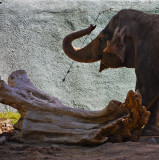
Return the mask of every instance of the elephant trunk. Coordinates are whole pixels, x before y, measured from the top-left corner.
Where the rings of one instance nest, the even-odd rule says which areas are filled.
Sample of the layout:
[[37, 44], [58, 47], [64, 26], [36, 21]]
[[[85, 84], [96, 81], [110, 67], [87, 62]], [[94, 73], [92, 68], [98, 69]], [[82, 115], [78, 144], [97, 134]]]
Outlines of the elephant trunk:
[[86, 46], [82, 48], [76, 48], [73, 46], [72, 45], [72, 41], [86, 35], [90, 33], [94, 30], [96, 26], [90, 25], [91, 26], [87, 28], [76, 32], [74, 32], [66, 36], [63, 41], [63, 49], [66, 55], [70, 58], [76, 61], [86, 63], [96, 62], [96, 61], [100, 60], [100, 56], [96, 54], [98, 53], [96, 52], [99, 44], [98, 43], [97, 38], [95, 39], [90, 43]]

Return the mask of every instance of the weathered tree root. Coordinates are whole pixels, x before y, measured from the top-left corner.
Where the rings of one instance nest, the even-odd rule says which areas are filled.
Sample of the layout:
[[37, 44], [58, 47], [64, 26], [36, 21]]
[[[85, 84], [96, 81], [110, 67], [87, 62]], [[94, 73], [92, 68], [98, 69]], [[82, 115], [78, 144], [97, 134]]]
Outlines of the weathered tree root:
[[141, 133], [142, 126], [147, 124], [150, 114], [142, 104], [142, 98], [139, 92], [134, 93], [133, 91], [129, 91], [126, 99], [124, 104], [120, 102], [115, 100], [110, 101], [107, 107], [102, 110], [98, 111], [91, 111], [80, 109], [76, 109], [65, 106], [56, 98], [49, 96], [38, 89], [32, 84], [27, 75], [26, 71], [20, 70], [14, 72], [9, 76], [8, 81], [8, 86], [2, 79], [0, 82], [0, 103], [6, 104], [13, 107], [17, 109], [21, 115], [21, 118], [15, 126], [15, 138], [18, 140], [29, 143], [32, 142], [38, 143], [38, 142], [71, 144], [88, 145], [92, 145], [100, 144], [104, 143], [108, 141], [114, 142], [133, 141], [137, 141]]

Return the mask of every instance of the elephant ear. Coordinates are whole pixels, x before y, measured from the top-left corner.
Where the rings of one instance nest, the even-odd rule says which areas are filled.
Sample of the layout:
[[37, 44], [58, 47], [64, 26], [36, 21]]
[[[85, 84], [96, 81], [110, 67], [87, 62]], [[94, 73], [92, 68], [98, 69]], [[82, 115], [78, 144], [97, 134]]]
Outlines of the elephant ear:
[[108, 39], [107, 43], [107, 47], [102, 51], [105, 53], [111, 53], [117, 55], [122, 62], [123, 63], [125, 59], [125, 48], [126, 48], [124, 43], [124, 39], [127, 31], [127, 26], [124, 26], [124, 27], [120, 29], [119, 27], [116, 28], [112, 39], [110, 42]]

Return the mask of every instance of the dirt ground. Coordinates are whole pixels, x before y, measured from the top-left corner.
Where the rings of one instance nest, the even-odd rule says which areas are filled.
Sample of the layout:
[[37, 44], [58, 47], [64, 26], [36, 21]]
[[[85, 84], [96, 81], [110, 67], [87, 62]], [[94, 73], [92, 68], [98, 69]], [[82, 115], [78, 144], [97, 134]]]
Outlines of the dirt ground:
[[[2, 136], [2, 134], [0, 134], [0, 160], [139, 160], [143, 159], [144, 160], [158, 160], [159, 158], [159, 137], [142, 137], [140, 138], [140, 142], [135, 142], [113, 143], [107, 143], [99, 146], [93, 147], [70, 146], [61, 145], [49, 144], [30, 144], [16, 143], [12, 141], [8, 142], [7, 141], [6, 136]], [[12, 131], [13, 129], [11, 126], [9, 121], [3, 121], [5, 120], [1, 121], [0, 129], [3, 134], [7, 131]], [[8, 134], [13, 133], [11, 132]]]
[[114, 143], [107, 143], [99, 146], [93, 147], [68, 146], [60, 145], [34, 145], [9, 142], [0, 145], [0, 160], [142, 160], [140, 159], [147, 160], [158, 160], [159, 158], [159, 144], [154, 144], [154, 143], [153, 139], [148, 142], [136, 142]]

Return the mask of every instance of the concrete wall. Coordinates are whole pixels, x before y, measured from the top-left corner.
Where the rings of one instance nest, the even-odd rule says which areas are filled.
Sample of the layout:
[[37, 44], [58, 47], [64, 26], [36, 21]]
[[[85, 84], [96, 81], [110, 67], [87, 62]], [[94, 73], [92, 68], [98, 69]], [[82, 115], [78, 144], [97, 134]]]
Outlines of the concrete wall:
[[[134, 69], [128, 69], [124, 68], [120, 69], [108, 69], [99, 74], [99, 63], [85, 64], [74, 62], [70, 72], [67, 77], [65, 82], [62, 81], [72, 61], [63, 53], [62, 46], [62, 40], [68, 33], [87, 27], [94, 22], [100, 12], [113, 7], [113, 11], [101, 14], [96, 23], [97, 27], [93, 33], [88, 37], [85, 44], [98, 35], [98, 34], [107, 24], [113, 15], [123, 8], [129, 8], [136, 9], [150, 13], [159, 13], [159, 2], [151, 0], [147, 1], [131, 0], [131, 1], [90, 0], [82, 1], [84, 0], [1, 0], [0, 9], [1, 14], [0, 21], [0, 33], [1, 37], [0, 44], [1, 61], [0, 66], [0, 74], [1, 78], [7, 81], [7, 78], [12, 71], [21, 69], [26, 70], [31, 80], [36, 86], [50, 95], [57, 97], [65, 104], [71, 107], [90, 109], [102, 109], [112, 99], [123, 101], [125, 98], [127, 91], [135, 88], [135, 83], [136, 79]], [[82, 38], [73, 44], [80, 48], [84, 39]]]

